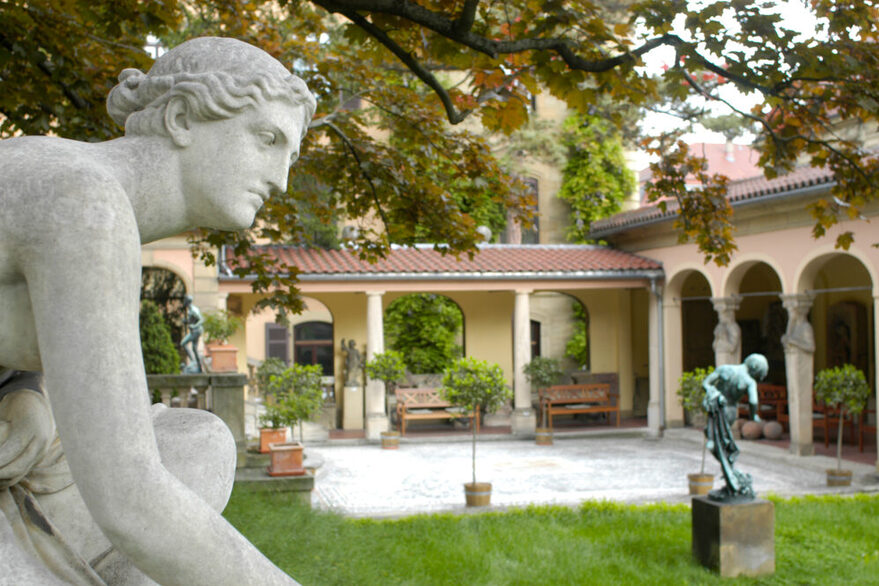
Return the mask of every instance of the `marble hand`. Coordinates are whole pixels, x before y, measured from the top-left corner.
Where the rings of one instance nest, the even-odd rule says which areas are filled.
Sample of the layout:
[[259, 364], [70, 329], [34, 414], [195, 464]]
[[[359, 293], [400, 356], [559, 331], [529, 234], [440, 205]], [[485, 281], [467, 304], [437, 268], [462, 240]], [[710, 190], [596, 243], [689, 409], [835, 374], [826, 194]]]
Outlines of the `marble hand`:
[[24, 388], [8, 393], [0, 402], [0, 486], [14, 484], [29, 472], [45, 454], [54, 437], [54, 428], [48, 403], [43, 395], [35, 391]]

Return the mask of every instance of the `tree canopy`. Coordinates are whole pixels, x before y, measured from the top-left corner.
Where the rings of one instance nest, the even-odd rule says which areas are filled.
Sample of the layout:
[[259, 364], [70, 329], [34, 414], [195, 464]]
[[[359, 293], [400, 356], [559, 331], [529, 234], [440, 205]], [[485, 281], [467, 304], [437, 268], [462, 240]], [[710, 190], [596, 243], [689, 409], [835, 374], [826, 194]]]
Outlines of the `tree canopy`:
[[[480, 238], [475, 227], [494, 218], [498, 204], [526, 223], [533, 203], [527, 189], [499, 166], [478, 124], [488, 132], [511, 133], [529, 122], [531, 96], [547, 91], [581, 114], [594, 114], [594, 104], [614, 104], [599, 111], [607, 124], [626, 130], [630, 108], [673, 111], [692, 121], [708, 113], [685, 99], [700, 95], [757, 128], [760, 164], [769, 178], [803, 163], [830, 168], [836, 179], [831, 196], [811, 204], [816, 238], [843, 218], [857, 218], [864, 205], [877, 197], [876, 176], [879, 162], [858, 138], [860, 130], [873, 131], [879, 114], [879, 9], [873, 1], [813, 0], [801, 7], [818, 18], [814, 35], [804, 36], [787, 29], [772, 0], [646, 0], [639, 2], [571, 0], [279, 0], [273, 1], [211, 0], [140, 2], [133, 0], [10, 0], [0, 6], [0, 134], [45, 133], [86, 140], [102, 140], [122, 134], [105, 113], [103, 101], [117, 73], [126, 67], [149, 68], [150, 57], [142, 49], [150, 32], [170, 46], [202, 33], [233, 36], [260, 46], [295, 69], [318, 97], [319, 108], [293, 174], [315, 178], [293, 182], [285, 195], [268, 201], [254, 230], [229, 234], [202, 232], [194, 237], [210, 258], [210, 247], [229, 243], [245, 256], [256, 237], [291, 243], [302, 240], [300, 207], [320, 221], [338, 212], [349, 218], [371, 218], [348, 244], [370, 259], [384, 254], [392, 243], [435, 242], [452, 255], [471, 252]], [[660, 155], [647, 197], [677, 199], [682, 236], [695, 241], [708, 259], [724, 264], [735, 250], [725, 178], [704, 173], [704, 162], [673, 137], [644, 137], [644, 145]], [[245, 270], [258, 273], [257, 289], [281, 285], [276, 301], [296, 309], [295, 267], [272, 267], [256, 256]], [[717, 90], [726, 84], [759, 96], [759, 103], [748, 111], [739, 110]], [[667, 70], [655, 74], [643, 67], [645, 56], [665, 46], [674, 54]], [[704, 189], [683, 189], [688, 173], [704, 179]], [[848, 247], [852, 235], [843, 231], [837, 246]]]

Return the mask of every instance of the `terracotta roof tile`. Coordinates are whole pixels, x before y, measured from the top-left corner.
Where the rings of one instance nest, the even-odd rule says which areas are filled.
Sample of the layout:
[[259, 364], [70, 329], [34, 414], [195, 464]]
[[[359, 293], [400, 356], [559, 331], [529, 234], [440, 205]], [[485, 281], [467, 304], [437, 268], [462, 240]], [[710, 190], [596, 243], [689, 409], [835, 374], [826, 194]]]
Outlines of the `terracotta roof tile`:
[[[834, 179], [832, 173], [827, 169], [808, 167], [800, 167], [787, 174], [768, 180], [762, 175], [730, 182], [727, 197], [733, 206], [759, 199], [763, 197], [783, 195], [788, 192], [807, 187], [832, 183]], [[677, 213], [677, 204], [673, 201], [667, 201], [667, 211], [662, 212], [656, 204], [645, 206], [596, 221], [592, 223], [590, 235], [595, 238], [599, 238], [622, 231], [629, 228], [675, 217]]]
[[[450, 277], [466, 275], [472, 277], [484, 276], [539, 277], [550, 275], [558, 277], [568, 275], [587, 279], [589, 274], [603, 275], [614, 274], [625, 277], [627, 273], [639, 273], [661, 270], [661, 264], [647, 258], [601, 246], [579, 245], [484, 245], [471, 259], [464, 255], [458, 260], [452, 255], [444, 255], [430, 247], [393, 247], [386, 258], [372, 264], [362, 260], [352, 251], [313, 249], [290, 246], [273, 246], [259, 247], [260, 251], [300, 269], [300, 278], [307, 279], [311, 276], [352, 275], [366, 277], [389, 277], [395, 275], [422, 275], [428, 278], [432, 275], [442, 274]], [[227, 257], [227, 264], [234, 266], [236, 259]]]

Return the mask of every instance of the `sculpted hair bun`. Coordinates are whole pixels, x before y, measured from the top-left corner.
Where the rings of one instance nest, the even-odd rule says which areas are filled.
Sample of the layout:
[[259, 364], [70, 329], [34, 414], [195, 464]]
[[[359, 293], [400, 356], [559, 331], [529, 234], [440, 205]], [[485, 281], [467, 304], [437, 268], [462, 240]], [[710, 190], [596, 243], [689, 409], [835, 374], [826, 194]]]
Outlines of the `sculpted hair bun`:
[[143, 101], [144, 97], [137, 91], [142, 81], [146, 79], [147, 75], [137, 69], [127, 67], [118, 76], [119, 84], [112, 89], [107, 98], [107, 110], [113, 120], [121, 126], [125, 125], [126, 120], [131, 113], [140, 110], [146, 105]]

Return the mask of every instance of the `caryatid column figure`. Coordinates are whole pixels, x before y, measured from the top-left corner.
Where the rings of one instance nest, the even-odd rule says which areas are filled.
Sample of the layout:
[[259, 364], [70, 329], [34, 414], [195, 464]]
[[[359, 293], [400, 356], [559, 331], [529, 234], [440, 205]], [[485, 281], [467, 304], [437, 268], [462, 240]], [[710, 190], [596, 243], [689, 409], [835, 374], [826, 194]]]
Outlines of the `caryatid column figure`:
[[814, 371], [813, 360], [815, 349], [814, 331], [808, 320], [808, 313], [812, 306], [814, 297], [806, 294], [781, 295], [783, 306], [788, 311], [788, 323], [786, 332], [782, 337], [785, 354], [790, 433], [790, 452], [799, 455], [810, 455], [814, 453], [812, 411], [813, 406], [812, 387]]
[[720, 298], [712, 298], [712, 304], [718, 315], [718, 323], [714, 330], [713, 348], [715, 353], [715, 364], [719, 366], [725, 364], [738, 364], [741, 360], [741, 330], [735, 319], [735, 314], [740, 305], [741, 297], [737, 296]]

